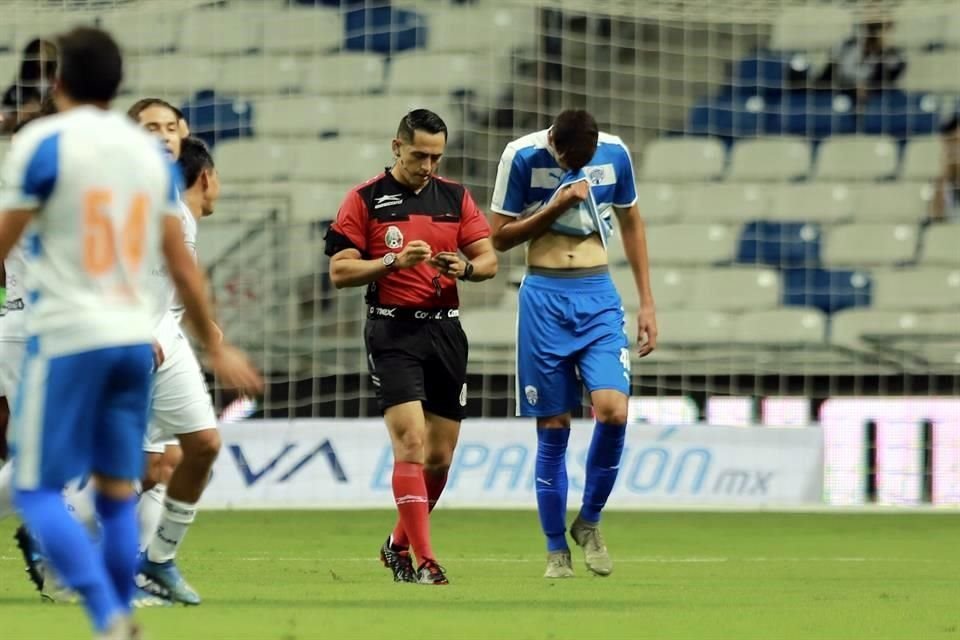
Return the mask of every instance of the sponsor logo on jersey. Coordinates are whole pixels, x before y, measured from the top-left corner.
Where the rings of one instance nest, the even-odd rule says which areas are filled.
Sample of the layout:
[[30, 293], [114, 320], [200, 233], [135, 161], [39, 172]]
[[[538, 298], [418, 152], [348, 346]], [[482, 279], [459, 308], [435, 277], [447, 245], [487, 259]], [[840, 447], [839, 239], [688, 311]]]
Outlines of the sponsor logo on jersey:
[[392, 206], [396, 206], [402, 204], [403, 200], [402, 194], [389, 194], [378, 197], [375, 200], [374, 210]]

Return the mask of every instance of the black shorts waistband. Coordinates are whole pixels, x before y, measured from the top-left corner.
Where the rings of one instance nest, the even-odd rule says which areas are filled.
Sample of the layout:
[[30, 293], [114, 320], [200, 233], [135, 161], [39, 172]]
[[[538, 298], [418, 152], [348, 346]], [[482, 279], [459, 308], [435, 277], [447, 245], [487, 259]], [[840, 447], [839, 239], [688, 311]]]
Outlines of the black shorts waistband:
[[458, 319], [461, 311], [457, 308], [419, 308], [403, 307], [369, 306], [367, 316], [371, 319], [390, 319], [424, 321], [434, 321]]
[[604, 274], [609, 272], [609, 265], [599, 265], [592, 267], [565, 269], [561, 269], [532, 266], [528, 267], [528, 273], [546, 277], [571, 279]]

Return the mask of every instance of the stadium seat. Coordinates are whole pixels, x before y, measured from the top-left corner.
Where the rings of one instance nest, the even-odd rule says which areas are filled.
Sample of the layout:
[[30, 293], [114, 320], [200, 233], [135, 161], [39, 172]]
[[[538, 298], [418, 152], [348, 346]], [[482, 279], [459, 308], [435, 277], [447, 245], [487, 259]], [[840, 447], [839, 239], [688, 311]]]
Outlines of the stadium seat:
[[960, 65], [960, 50], [950, 50], [945, 51], [912, 56], [900, 82], [902, 88], [908, 91], [942, 93], [940, 94], [960, 93], [960, 76], [956, 72]]
[[[494, 3], [479, 3], [458, 8], [447, 5], [426, 13], [427, 23], [427, 49], [432, 53], [449, 53], [480, 52], [484, 53], [508, 51], [518, 46], [529, 45], [528, 34], [533, 32], [536, 26], [536, 15], [532, 10], [519, 7], [498, 6]], [[469, 29], [463, 29], [464, 25], [470, 25]]]
[[35, 7], [42, 6], [43, 3], [30, 2], [17, 6], [4, 6], [4, 22], [11, 22], [13, 26], [13, 39], [12, 48], [17, 52], [23, 51], [24, 47], [31, 41], [39, 37], [45, 37], [49, 38], [72, 27], [81, 26], [95, 26], [98, 17], [97, 13], [79, 8], [72, 10], [67, 10], [63, 6], [51, 5], [49, 9], [32, 10]]
[[845, 221], [852, 216], [854, 204], [851, 189], [845, 185], [821, 183], [789, 184], [776, 186], [772, 198], [772, 204], [768, 218], [773, 220], [819, 222], [826, 224], [831, 224]]
[[643, 181], [671, 181], [676, 182], [709, 180], [719, 178], [723, 172], [725, 157], [723, 145], [717, 140], [688, 138], [688, 139], [662, 138], [651, 142], [645, 147], [642, 174]]
[[[124, 89], [137, 94], [136, 100], [144, 95], [177, 96], [191, 95], [200, 90], [213, 88], [218, 75], [218, 64], [211, 58], [177, 54], [160, 55], [129, 58], [125, 75]], [[190, 73], [185, 73], [184, 69], [189, 69]]]
[[310, 96], [280, 96], [260, 99], [254, 102], [255, 117], [253, 125], [257, 135], [270, 137], [299, 136], [315, 136], [337, 132], [342, 124], [340, 107], [336, 99]]
[[[624, 266], [628, 264], [626, 255], [623, 246], [622, 236], [616, 230], [613, 235], [608, 239], [607, 248], [607, 255], [608, 263], [611, 268]], [[648, 234], [650, 229], [655, 227], [647, 227]]]
[[0, 53], [0, 81], [6, 83], [15, 77], [19, 72], [20, 59], [18, 55], [11, 53]]
[[267, 182], [291, 178], [296, 161], [296, 147], [288, 144], [275, 143], [262, 140], [230, 140], [217, 146], [215, 156], [218, 171], [223, 177], [224, 183]]
[[[923, 238], [919, 263], [925, 266], [940, 266], [956, 268], [960, 268], [960, 225], [952, 224], [939, 224], [928, 227]], [[960, 328], [960, 318], [958, 318], [958, 328]]]
[[717, 224], [674, 224], [652, 226], [647, 229], [647, 240], [649, 257], [652, 264], [668, 266], [685, 266], [710, 265], [729, 262], [733, 259], [735, 240], [734, 234], [729, 227]]
[[379, 90], [384, 87], [384, 60], [382, 56], [368, 53], [343, 53], [323, 59], [322, 63], [308, 65], [302, 88], [303, 93], [307, 95], [340, 95], [361, 94]]
[[268, 54], [322, 54], [339, 50], [343, 43], [345, 33], [343, 19], [337, 10], [318, 8], [290, 8], [283, 10], [270, 10], [263, 17], [263, 40], [261, 49]]
[[293, 183], [290, 187], [289, 192], [291, 200], [292, 222], [331, 221], [335, 219], [341, 204], [354, 183], [333, 184]]
[[822, 138], [837, 135], [855, 134], [857, 127], [857, 119], [852, 99], [845, 94], [837, 94], [827, 91], [806, 91], [787, 93], [778, 107], [767, 111], [768, 116], [765, 128], [768, 135], [795, 135]]
[[200, 9], [184, 13], [178, 48], [182, 52], [199, 55], [233, 55], [250, 53], [258, 49], [263, 41], [263, 25], [265, 13], [261, 8], [259, 11], [251, 9]]
[[789, 222], [755, 221], [746, 224], [741, 230], [736, 255], [736, 262], [743, 264], [762, 264], [780, 269], [793, 267], [816, 266], [820, 259], [820, 245], [821, 231], [818, 225], [804, 222]]
[[[871, 309], [849, 309], [836, 314], [831, 318], [830, 337], [831, 343], [849, 348], [871, 350], [876, 347], [863, 338], [866, 336], [901, 335], [913, 332], [920, 333], [934, 333], [948, 329], [942, 327], [945, 314], [902, 311], [890, 311]], [[956, 323], [954, 318], [954, 327], [950, 331], [955, 331]]]
[[642, 182], [636, 186], [640, 213], [648, 224], [652, 224], [677, 221], [680, 216], [683, 187], [674, 184]]
[[769, 206], [769, 194], [763, 186], [744, 184], [707, 184], [693, 185], [684, 191], [683, 218], [685, 222], [712, 223], [740, 223], [765, 217]]
[[716, 136], [726, 139], [732, 138], [753, 137], [763, 134], [765, 129], [767, 102], [762, 96], [754, 96], [729, 98], [724, 97], [704, 99], [696, 103], [690, 110], [688, 132], [693, 135]]
[[820, 146], [815, 165], [815, 178], [819, 180], [840, 181], [855, 181], [876, 180], [892, 177], [897, 169], [897, 149], [893, 139], [885, 136], [850, 136], [848, 137], [832, 137], [824, 141]]
[[[661, 268], [654, 266], [650, 270], [651, 287], [655, 293], [655, 297], [658, 310], [671, 310], [685, 308], [692, 295], [691, 289], [696, 271], [684, 269]], [[629, 312], [633, 312], [639, 308], [633, 272], [627, 267], [611, 269], [611, 276], [617, 289], [621, 296], [624, 308]]]
[[291, 56], [265, 56], [245, 57], [238, 56], [224, 58], [220, 63], [218, 76], [214, 86], [218, 91], [244, 95], [268, 95], [298, 90], [302, 83], [302, 71], [298, 58]]
[[719, 311], [736, 311], [772, 309], [778, 306], [780, 298], [780, 284], [778, 275], [775, 271], [768, 269], [741, 267], [724, 268], [699, 270], [695, 273], [686, 308]]
[[168, 52], [175, 48], [179, 39], [179, 32], [182, 27], [181, 15], [174, 11], [145, 11], [143, 7], [132, 9], [124, 9], [103, 13], [101, 25], [114, 35], [126, 55]]
[[403, 115], [416, 108], [428, 108], [439, 114], [444, 120], [451, 135], [463, 134], [461, 107], [452, 103], [448, 94], [430, 95], [400, 95], [384, 94], [340, 99], [336, 102], [340, 120], [338, 129], [342, 135], [352, 135], [376, 138], [383, 138], [385, 143], [395, 136], [399, 122]]
[[868, 272], [853, 270], [814, 268], [787, 269], [783, 273], [783, 304], [787, 306], [814, 307], [820, 309], [826, 313], [831, 313], [847, 308], [869, 306], [872, 295], [872, 280]]
[[732, 94], [736, 96], [764, 95], [776, 97], [794, 85], [795, 80], [802, 80], [809, 70], [809, 59], [800, 53], [765, 50], [760, 50], [735, 62], [732, 69], [730, 81]]
[[854, 221], [860, 223], [915, 223], [920, 221], [926, 216], [933, 188], [927, 183], [905, 182], [888, 183], [853, 186]]
[[923, 268], [896, 270], [889, 270], [874, 272], [874, 295], [873, 306], [878, 309], [947, 311], [960, 312], [960, 270], [955, 269], [927, 267]]
[[789, 51], [804, 50], [829, 49], [850, 36], [853, 28], [853, 19], [850, 11], [825, 5], [811, 6], [786, 9], [775, 19], [770, 39], [770, 48]]
[[460, 320], [464, 330], [472, 346], [514, 347], [517, 342], [517, 327], [515, 314], [508, 309], [494, 307], [488, 309], [466, 310], [461, 314]]
[[960, 13], [949, 13], [944, 21], [944, 28], [943, 35], [944, 43], [949, 47], [955, 49], [960, 49]]
[[383, 54], [392, 54], [425, 46], [427, 31], [424, 17], [421, 13], [407, 9], [390, 6], [389, 3], [366, 3], [361, 7], [347, 7], [344, 16], [344, 24], [346, 36], [344, 43], [345, 50], [375, 52]]
[[387, 89], [394, 94], [428, 94], [451, 93], [482, 88], [484, 74], [470, 56], [462, 55], [407, 53], [393, 58], [388, 71]]
[[739, 315], [735, 323], [735, 340], [742, 343], [773, 345], [789, 345], [822, 344], [826, 339], [826, 315], [819, 309], [782, 308], [762, 311], [748, 311]]
[[659, 333], [658, 344], [665, 345], [714, 344], [726, 346], [734, 337], [735, 319], [730, 314], [718, 312], [683, 310], [658, 312], [657, 319]]
[[789, 181], [806, 177], [810, 169], [811, 161], [810, 145], [804, 140], [792, 138], [763, 138], [738, 142], [733, 148], [727, 180], [745, 182]]
[[253, 136], [251, 124], [255, 115], [255, 109], [250, 103], [239, 98], [229, 98], [221, 96], [213, 91], [201, 91], [185, 102], [181, 109], [190, 125], [191, 133], [201, 138], [211, 146], [228, 139]]
[[825, 264], [832, 266], [845, 266], [860, 267], [904, 264], [915, 259], [917, 244], [917, 229], [915, 225], [898, 224], [849, 224], [836, 227], [826, 233], [823, 254]]
[[941, 106], [941, 99], [936, 94], [918, 93], [908, 94], [898, 90], [886, 90], [869, 96], [863, 115], [861, 131], [869, 135], [888, 135], [898, 138], [919, 135], [929, 135], [937, 131], [939, 123], [939, 113]]
[[390, 148], [388, 141], [369, 141], [364, 139], [342, 138], [335, 139], [296, 143], [296, 162], [293, 167], [292, 179], [303, 181], [317, 180], [330, 182], [358, 184], [380, 173], [389, 162]]
[[943, 44], [945, 37], [945, 16], [931, 11], [918, 12], [915, 6], [904, 4], [893, 9], [891, 19], [894, 25], [891, 42], [895, 46], [905, 49], [921, 50], [936, 44]]
[[941, 165], [942, 159], [942, 143], [939, 137], [929, 137], [912, 139], [905, 147], [901, 175], [902, 180], [931, 180], [940, 175], [942, 169]]

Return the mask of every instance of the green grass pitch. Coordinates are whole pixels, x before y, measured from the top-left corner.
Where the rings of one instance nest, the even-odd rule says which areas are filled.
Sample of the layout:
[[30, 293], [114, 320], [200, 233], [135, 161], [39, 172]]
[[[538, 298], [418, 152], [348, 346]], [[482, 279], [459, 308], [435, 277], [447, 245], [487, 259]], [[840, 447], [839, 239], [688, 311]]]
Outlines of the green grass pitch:
[[[960, 514], [815, 513], [608, 513], [603, 530], [617, 566], [608, 579], [589, 576], [575, 547], [576, 579], [558, 582], [543, 580], [544, 557], [537, 519], [534, 512], [439, 511], [433, 517], [435, 547], [452, 580], [449, 588], [394, 584], [377, 560], [377, 551], [394, 519], [390, 512], [202, 512], [181, 553], [182, 570], [206, 599], [200, 607], [144, 610], [137, 613], [152, 640], [233, 639], [280, 640], [363, 638], [579, 638], [749, 638], [926, 639], [960, 640]], [[11, 537], [14, 522], [0, 522], [0, 637], [13, 640], [90, 638], [86, 622], [78, 606], [42, 604], [28, 584]]]

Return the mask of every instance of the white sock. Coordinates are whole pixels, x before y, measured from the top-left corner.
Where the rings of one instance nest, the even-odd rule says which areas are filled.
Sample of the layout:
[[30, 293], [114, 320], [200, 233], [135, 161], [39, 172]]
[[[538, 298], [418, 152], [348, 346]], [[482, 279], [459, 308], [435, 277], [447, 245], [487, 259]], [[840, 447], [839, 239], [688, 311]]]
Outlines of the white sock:
[[12, 502], [13, 461], [0, 466], [0, 521], [14, 513], [14, 508]]
[[167, 497], [164, 501], [163, 515], [154, 537], [150, 542], [147, 551], [147, 559], [153, 562], [165, 562], [173, 559], [176, 555], [177, 550], [195, 518], [197, 509], [195, 504], [178, 501]]
[[138, 506], [139, 538], [139, 548], [141, 552], [145, 551], [154, 537], [162, 517], [164, 508], [165, 486], [161, 484], [157, 484], [148, 491], [141, 494]]
[[93, 482], [89, 480], [83, 485], [77, 482], [71, 482], [65, 489], [63, 493], [68, 511], [86, 528], [91, 537], [95, 539], [99, 538], [100, 532], [99, 523], [96, 516], [94, 501]]

